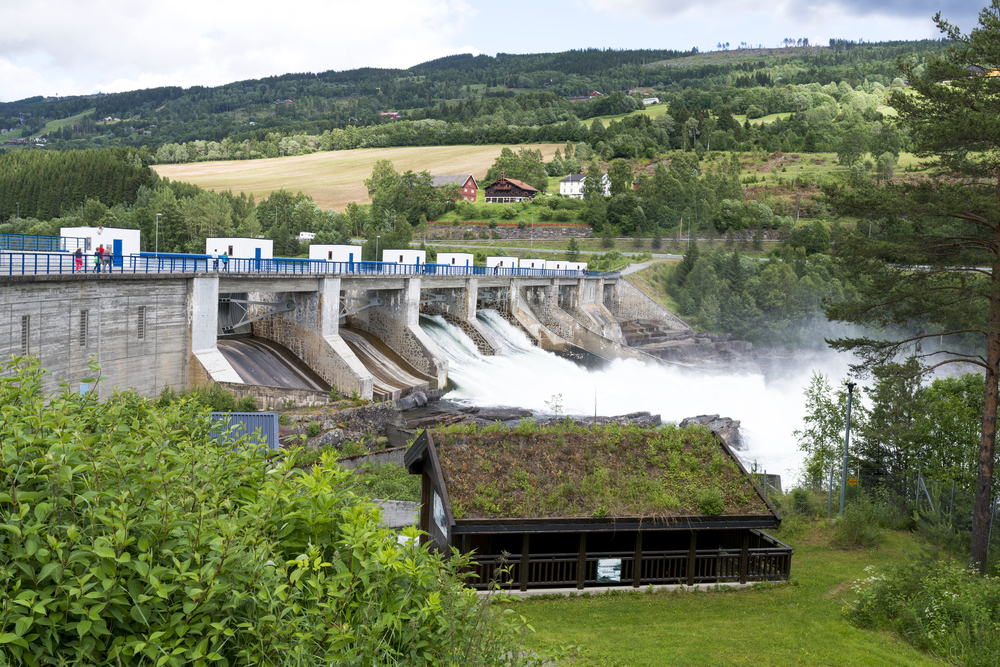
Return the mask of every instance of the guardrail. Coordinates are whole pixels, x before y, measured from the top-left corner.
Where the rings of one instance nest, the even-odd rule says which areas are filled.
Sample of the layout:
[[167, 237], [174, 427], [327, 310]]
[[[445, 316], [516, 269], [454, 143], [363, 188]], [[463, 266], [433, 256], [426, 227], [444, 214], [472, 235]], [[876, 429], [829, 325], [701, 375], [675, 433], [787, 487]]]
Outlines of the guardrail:
[[0, 275], [22, 275], [127, 274], [177, 274], [214, 273], [284, 275], [315, 275], [450, 276], [580, 277], [589, 275], [587, 271], [442, 265], [434, 264], [403, 264], [388, 262], [337, 262], [290, 258], [257, 259], [253, 258], [230, 258], [226, 261], [206, 255], [140, 253], [126, 256], [106, 257], [102, 264], [95, 264], [93, 253], [78, 258], [71, 254], [1, 251], [0, 256]]
[[34, 252], [73, 252], [78, 248], [88, 250], [88, 239], [80, 237], [56, 237], [0, 233], [0, 249], [11, 251]]

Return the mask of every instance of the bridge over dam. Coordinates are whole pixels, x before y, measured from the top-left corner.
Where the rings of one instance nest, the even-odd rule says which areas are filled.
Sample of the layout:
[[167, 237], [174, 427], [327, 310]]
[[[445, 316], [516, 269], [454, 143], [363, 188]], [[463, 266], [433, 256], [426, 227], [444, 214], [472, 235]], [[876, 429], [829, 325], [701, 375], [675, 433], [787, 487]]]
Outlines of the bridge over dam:
[[101, 273], [77, 269], [67, 256], [39, 259], [40, 253], [1, 253], [0, 258], [0, 355], [36, 355], [47, 370], [45, 390], [54, 390], [63, 382], [76, 392], [96, 389], [81, 382], [91, 374], [87, 361], [96, 360], [102, 370], [97, 394], [104, 398], [117, 389], [130, 388], [146, 396], [156, 396], [163, 388], [186, 389], [215, 382], [239, 395], [255, 395], [261, 407], [323, 402], [330, 387], [371, 400], [398, 398], [414, 391], [447, 387], [448, 359], [420, 327], [420, 315], [439, 315], [468, 333], [483, 354], [501, 354], [501, 348], [476, 316], [478, 309], [494, 309], [542, 348], [605, 360], [629, 358], [658, 363], [684, 363], [701, 356], [745, 351], [747, 344], [700, 334], [618, 275], [588, 275], [580, 271], [510, 270], [382, 263], [280, 262], [276, 260], [230, 260], [229, 270], [220, 272], [205, 258], [182, 263], [131, 257]]

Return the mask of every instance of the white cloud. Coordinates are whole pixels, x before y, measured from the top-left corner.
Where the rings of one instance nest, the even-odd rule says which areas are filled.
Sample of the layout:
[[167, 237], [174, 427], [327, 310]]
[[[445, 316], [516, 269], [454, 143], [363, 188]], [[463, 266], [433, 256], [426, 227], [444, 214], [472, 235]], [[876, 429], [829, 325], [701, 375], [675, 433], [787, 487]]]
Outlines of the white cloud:
[[[5, 8], [5, 23], [21, 27], [8, 33], [0, 45], [0, 89], [5, 101], [36, 94], [111, 92], [158, 85], [217, 85], [237, 80], [296, 72], [351, 69], [358, 67], [404, 67], [460, 51], [454, 46], [467, 41], [462, 32], [477, 11], [464, 0], [427, 0], [417, 3], [400, 0], [384, 0], [378, 3], [331, 3], [314, 0], [288, 0], [278, 3], [255, 0], [242, 4], [212, 0], [178, 0], [172, 3], [121, 3], [99, 0], [84, 4], [74, 0], [46, 0]], [[73, 82], [57, 91], [52, 86]]]

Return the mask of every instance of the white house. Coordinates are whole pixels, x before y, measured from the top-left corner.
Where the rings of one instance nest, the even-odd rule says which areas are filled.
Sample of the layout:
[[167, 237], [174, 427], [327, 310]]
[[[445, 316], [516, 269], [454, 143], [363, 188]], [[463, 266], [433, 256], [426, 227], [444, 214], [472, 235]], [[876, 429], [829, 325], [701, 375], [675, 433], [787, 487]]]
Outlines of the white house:
[[[87, 254], [93, 254], [99, 246], [110, 249], [114, 257], [123, 257], [140, 253], [140, 231], [133, 229], [110, 228], [104, 227], [62, 227], [60, 231], [60, 236], [84, 240], [75, 242]], [[77, 247], [68, 247], [73, 242], [67, 242], [66, 252], [74, 253]]]
[[269, 239], [243, 238], [206, 238], [206, 255], [218, 255], [225, 254], [230, 258], [257, 259], [273, 259], [273, 241]]
[[320, 260], [336, 262], [356, 262], [361, 261], [361, 256], [362, 246], [352, 245], [312, 244], [309, 248], [309, 260]]
[[[582, 188], [584, 183], [585, 174], [572, 174], [560, 180], [560, 194], [574, 198], [583, 198]], [[604, 196], [610, 196], [610, 182], [606, 173], [602, 175], [602, 187]]]
[[426, 264], [426, 250], [398, 249], [387, 249], [382, 251], [382, 262], [405, 264]]
[[470, 267], [474, 265], [474, 255], [470, 253], [442, 253], [438, 252], [436, 264], [441, 265], [445, 265], [466, 267]]
[[517, 257], [486, 257], [486, 266], [489, 268], [501, 268], [505, 269], [518, 268], [518, 263], [519, 261]]
[[647, 106], [652, 104], [656, 104], [660, 102], [658, 97], [649, 97], [647, 98], [643, 98], [643, 104]]
[[586, 262], [566, 262], [566, 270], [575, 271], [580, 271], [582, 272], [587, 270], [588, 266]]
[[564, 271], [568, 270], [567, 268], [568, 262], [564, 260], [546, 260], [544, 268], [551, 271]]
[[316, 234], [314, 233], [303, 231], [299, 233], [298, 240], [300, 244], [306, 242], [311, 241], [315, 238]]
[[524, 269], [546, 269], [546, 260], [540, 259], [525, 259], [519, 259], [518, 267]]

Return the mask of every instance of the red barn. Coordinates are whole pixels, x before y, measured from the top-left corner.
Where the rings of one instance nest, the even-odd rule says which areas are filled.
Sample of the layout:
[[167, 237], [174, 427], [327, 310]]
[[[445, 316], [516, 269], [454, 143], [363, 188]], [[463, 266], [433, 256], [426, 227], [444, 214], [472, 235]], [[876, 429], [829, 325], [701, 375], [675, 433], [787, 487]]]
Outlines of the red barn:
[[435, 187], [441, 187], [451, 185], [456, 185], [460, 186], [459, 198], [466, 201], [475, 202], [477, 197], [478, 187], [476, 179], [470, 174], [443, 174], [443, 175], [432, 175], [432, 185]]

